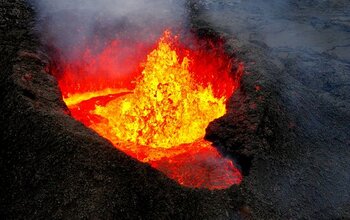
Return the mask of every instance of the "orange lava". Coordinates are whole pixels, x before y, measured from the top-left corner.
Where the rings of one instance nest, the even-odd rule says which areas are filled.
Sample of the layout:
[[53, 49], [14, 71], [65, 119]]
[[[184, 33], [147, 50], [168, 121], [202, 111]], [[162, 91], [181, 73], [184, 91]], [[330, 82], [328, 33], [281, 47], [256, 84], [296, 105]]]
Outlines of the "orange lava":
[[[232, 61], [225, 54], [222, 48], [218, 49], [212, 48], [207, 50], [199, 47], [188, 48], [181, 44], [176, 36], [171, 36], [170, 31], [166, 31], [157, 44], [146, 57], [146, 47], [132, 57], [122, 54], [119, 44], [114, 41], [99, 53], [94, 55], [88, 50], [80, 61], [64, 64], [59, 83], [64, 99], [73, 117], [82, 122], [113, 143], [115, 147], [140, 161], [149, 163], [153, 167], [185, 186], [198, 188], [219, 189], [224, 189], [241, 182], [243, 176], [230, 160], [223, 157], [212, 144], [204, 139], [206, 128], [211, 121], [222, 116], [226, 113], [225, 101], [238, 88], [238, 80], [243, 71], [241, 65], [236, 73], [231, 75]], [[118, 73], [122, 65], [128, 65], [128, 74]], [[114, 59], [123, 57], [123, 64], [118, 63]], [[133, 65], [136, 61], [142, 65]]]

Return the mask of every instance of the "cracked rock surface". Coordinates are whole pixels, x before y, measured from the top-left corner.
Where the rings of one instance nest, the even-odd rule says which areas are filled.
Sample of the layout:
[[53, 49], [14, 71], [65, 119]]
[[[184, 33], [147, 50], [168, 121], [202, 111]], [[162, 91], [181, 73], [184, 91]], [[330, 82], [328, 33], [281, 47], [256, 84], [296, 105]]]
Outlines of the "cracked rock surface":
[[197, 15], [193, 24], [197, 24], [197, 29], [211, 27], [230, 40], [228, 44], [246, 64], [246, 73], [243, 78], [241, 91], [231, 99], [232, 112], [211, 124], [207, 130], [207, 137], [218, 145], [225, 152], [246, 162], [245, 166], [249, 173], [244, 180], [243, 188], [246, 193], [246, 202], [250, 208], [251, 216], [257, 218], [286, 218], [297, 219], [301, 218], [324, 219], [350, 218], [350, 110], [350, 1], [311, 0], [307, 1], [269, 1], [247, 0], [225, 1], [205, 0], [194, 3]]

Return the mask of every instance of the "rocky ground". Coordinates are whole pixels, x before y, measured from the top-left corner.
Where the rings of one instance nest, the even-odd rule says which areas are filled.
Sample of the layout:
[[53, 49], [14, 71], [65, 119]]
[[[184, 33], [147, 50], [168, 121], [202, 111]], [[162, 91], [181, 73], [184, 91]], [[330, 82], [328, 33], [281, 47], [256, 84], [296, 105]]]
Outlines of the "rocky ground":
[[1, 136], [0, 159], [0, 215], [5, 218], [129, 218], [162, 219], [167, 218], [206, 219], [298, 219], [302, 218], [323, 219], [350, 218], [350, 154], [349, 148], [350, 106], [349, 100], [350, 64], [350, 6], [349, 1], [312, 0], [304, 1], [212, 0], [194, 1], [190, 3], [192, 28], [199, 36], [211, 34], [227, 38], [227, 50], [245, 63], [246, 69], [241, 88], [229, 102], [227, 115], [211, 123], [207, 130], [207, 138], [213, 141], [223, 153], [232, 157], [239, 163], [245, 175], [243, 184], [220, 191], [198, 190], [183, 188], [160, 173], [118, 151], [108, 142], [70, 117], [60, 95], [56, 80], [49, 73], [46, 67], [50, 60], [33, 31], [34, 8], [28, 7], [23, 0], [0, 1], [0, 73], [1, 108], [0, 112]]
[[[244, 190], [247, 194], [246, 200], [255, 218], [292, 218], [333, 219], [350, 217], [350, 150], [350, 97], [349, 93], [350, 85], [350, 1], [260, 1], [256, 0], [214, 1], [199, 1], [195, 6], [198, 15], [193, 23], [203, 27], [209, 26], [230, 39], [229, 44], [236, 52], [238, 57], [247, 62], [247, 73], [243, 79], [242, 90], [234, 99], [233, 108], [239, 107], [232, 116], [228, 116], [212, 124], [209, 130], [215, 132], [215, 136], [208, 133], [209, 138], [217, 141], [219, 146], [232, 155], [243, 154], [252, 158], [249, 174], [245, 179]], [[251, 127], [254, 123], [242, 121], [248, 114], [250, 119], [257, 115], [259, 119], [256, 127]], [[248, 138], [242, 131], [252, 130], [252, 136]], [[264, 101], [257, 102], [260, 94]], [[252, 92], [258, 86], [257, 95]], [[235, 125], [228, 123], [233, 118]], [[274, 210], [266, 215], [266, 210]]]
[[0, 216], [5, 219], [74, 219], [78, 218], [125, 219], [157, 219], [172, 218], [176, 219], [191, 218], [225, 218], [235, 216], [233, 212], [240, 204], [237, 194], [239, 187], [233, 187], [229, 190], [212, 192], [208, 190], [199, 190], [184, 188], [149, 166], [136, 161], [113, 147], [110, 143], [68, 115], [55, 79], [48, 72], [47, 65], [50, 61], [33, 30], [34, 11], [21, 0], [1, 2], [1, 29], [0, 34], [1, 64], [1, 112], [0, 116], [1, 132], [0, 163], [0, 187]]

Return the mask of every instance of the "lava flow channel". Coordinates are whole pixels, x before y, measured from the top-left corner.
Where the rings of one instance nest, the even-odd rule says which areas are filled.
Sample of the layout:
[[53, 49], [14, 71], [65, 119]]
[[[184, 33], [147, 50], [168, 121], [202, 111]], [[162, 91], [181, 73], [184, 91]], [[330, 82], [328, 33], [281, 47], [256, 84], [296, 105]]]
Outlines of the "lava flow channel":
[[[113, 43], [98, 55], [89, 55], [86, 61], [63, 65], [63, 72], [59, 80], [59, 84], [65, 101], [73, 117], [80, 121], [113, 143], [115, 147], [140, 161], [148, 163], [165, 174], [170, 178], [187, 187], [217, 189], [224, 189], [241, 182], [242, 176], [231, 160], [224, 158], [212, 144], [204, 139], [206, 128], [211, 121], [222, 116], [226, 113], [225, 101], [238, 88], [238, 80], [242, 72], [241, 64], [235, 74], [231, 74], [232, 62], [221, 49], [206, 52], [202, 49], [190, 49], [179, 43], [176, 36], [171, 36], [170, 31], [165, 31], [154, 49], [147, 56], [146, 61], [134, 68], [132, 76], [135, 84], [131, 83], [131, 78], [113, 77], [113, 71], [117, 72], [119, 67], [113, 65], [113, 58], [111, 51], [118, 51], [118, 44]], [[92, 69], [100, 74], [91, 74]], [[95, 66], [103, 66], [103, 71], [102, 69]], [[92, 63], [95, 67], [88, 66]], [[107, 69], [108, 74], [103, 74]], [[123, 82], [130, 80], [127, 84]]]

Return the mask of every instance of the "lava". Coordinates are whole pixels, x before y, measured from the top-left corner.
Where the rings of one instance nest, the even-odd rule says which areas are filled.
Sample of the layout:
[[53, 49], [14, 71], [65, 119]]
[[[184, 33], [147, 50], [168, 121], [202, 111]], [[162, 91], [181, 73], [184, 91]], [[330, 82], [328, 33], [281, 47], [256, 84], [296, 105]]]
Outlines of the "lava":
[[[99, 54], [94, 55], [88, 50], [80, 61], [63, 64], [62, 71], [59, 77], [59, 83], [64, 99], [73, 117], [80, 121], [113, 143], [115, 147], [140, 161], [148, 163], [182, 185], [197, 188], [222, 189], [241, 182], [242, 176], [231, 160], [223, 157], [212, 144], [204, 139], [206, 128], [211, 121], [222, 116], [226, 113], [226, 100], [238, 87], [242, 69], [241, 64], [235, 74], [231, 74], [232, 68], [232, 60], [224, 53], [222, 48], [202, 49], [197, 41], [192, 47], [187, 47], [180, 43], [177, 36], [172, 36], [169, 30], [165, 32], [151, 52], [146, 57], [146, 51], [151, 49], [145, 46], [139, 48], [139, 54], [133, 54], [134, 57], [124, 58], [123, 63], [115, 62], [116, 54], [120, 57], [120, 44], [115, 41], [110, 44]], [[126, 68], [119, 65], [128, 65], [128, 74], [118, 74], [119, 68]], [[130, 65], [130, 59], [135, 64], [135, 60], [142, 65]]]

